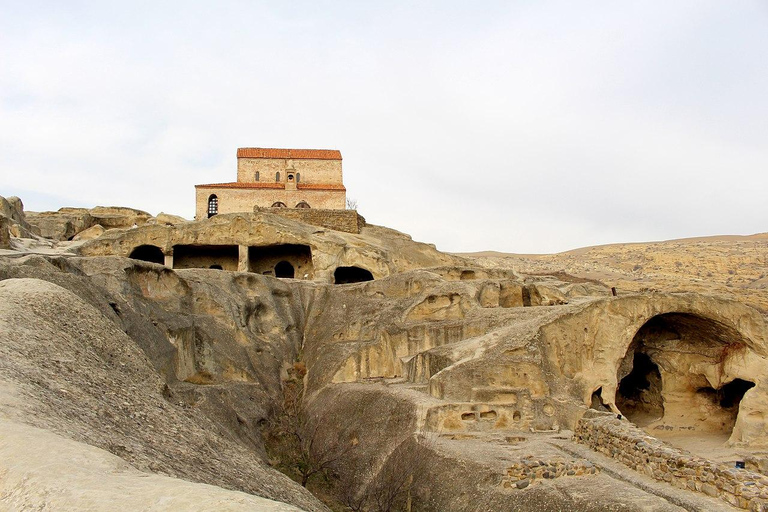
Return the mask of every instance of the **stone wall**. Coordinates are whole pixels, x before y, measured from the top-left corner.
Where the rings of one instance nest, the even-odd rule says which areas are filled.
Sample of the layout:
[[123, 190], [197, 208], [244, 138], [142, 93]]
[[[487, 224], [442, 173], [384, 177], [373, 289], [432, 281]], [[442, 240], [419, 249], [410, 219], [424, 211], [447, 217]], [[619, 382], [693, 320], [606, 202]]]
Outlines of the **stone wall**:
[[335, 209], [297, 208], [257, 208], [252, 209], [255, 212], [264, 211], [269, 213], [278, 215], [309, 224], [345, 232], [359, 234], [362, 227], [365, 227], [365, 219], [354, 210]]
[[595, 418], [585, 418], [579, 421], [575, 433], [574, 439], [596, 451], [606, 455], [641, 473], [679, 488], [697, 491], [722, 500], [733, 506], [754, 511], [768, 510], [768, 477], [745, 469], [738, 469], [729, 464], [712, 462], [677, 449], [651, 436], [626, 420], [619, 420], [611, 415]]
[[346, 190], [322, 190], [310, 189], [286, 190], [281, 184], [279, 188], [241, 188], [225, 186], [196, 186], [196, 220], [207, 219], [208, 199], [214, 193], [218, 199], [218, 214], [237, 213], [250, 213], [257, 207], [269, 208], [273, 204], [279, 201], [284, 203], [290, 208], [295, 207], [299, 202], [304, 201], [308, 203], [312, 209], [344, 209], [346, 205]]
[[259, 183], [276, 183], [276, 172], [280, 173], [280, 183], [286, 183], [288, 171], [301, 174], [299, 183], [312, 184], [335, 184], [342, 185], [342, 160], [299, 159], [242, 158], [237, 158], [237, 181], [241, 183], [256, 183], [256, 172], [259, 172]]

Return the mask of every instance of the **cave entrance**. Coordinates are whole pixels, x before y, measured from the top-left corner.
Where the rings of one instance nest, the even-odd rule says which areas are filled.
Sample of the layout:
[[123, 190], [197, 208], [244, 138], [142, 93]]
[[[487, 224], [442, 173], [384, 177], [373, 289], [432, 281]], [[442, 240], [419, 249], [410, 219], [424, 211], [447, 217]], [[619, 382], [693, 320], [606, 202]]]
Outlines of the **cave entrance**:
[[748, 390], [755, 386], [755, 383], [737, 378], [717, 389], [710, 386], [701, 387], [696, 390], [697, 400], [706, 402], [707, 408], [717, 410], [717, 416], [723, 431], [730, 432], [735, 424], [738, 416], [740, 402]]
[[277, 278], [288, 278], [292, 279], [295, 275], [295, 270], [292, 264], [287, 261], [281, 261], [276, 264], [274, 271]]
[[371, 281], [374, 279], [371, 272], [361, 267], [350, 266], [348, 267], [338, 267], [334, 273], [334, 284], [345, 284]]
[[152, 245], [140, 245], [132, 250], [128, 258], [160, 264], [164, 264], [164, 255], [162, 251], [159, 247]]
[[664, 413], [661, 374], [658, 367], [647, 354], [640, 352], [635, 352], [633, 358], [633, 367], [629, 374], [621, 380], [616, 397], [616, 405], [629, 420], [642, 427], [663, 417]]
[[[737, 420], [741, 400], [754, 383], [724, 374], [728, 355], [742, 353], [746, 342], [736, 329], [715, 320], [687, 313], [668, 313], [652, 317], [637, 331], [617, 372], [618, 387], [615, 398], [616, 406], [622, 414], [654, 435], [674, 443], [678, 439], [688, 442], [693, 439], [710, 440], [712, 446], [721, 445], [730, 437]], [[719, 382], [711, 382], [712, 376], [722, 376]]]
[[173, 247], [174, 264], [174, 268], [180, 269], [195, 268], [201, 268], [205, 269], [218, 268], [224, 270], [235, 271], [238, 269], [239, 251], [237, 245], [177, 245]]
[[597, 410], [605, 412], [611, 412], [611, 410], [604, 401], [602, 397], [602, 386], [592, 393], [591, 400], [591, 409]]
[[256, 273], [283, 278], [313, 279], [313, 266], [311, 249], [309, 245], [291, 244], [277, 244], [266, 246], [253, 246], [248, 248], [249, 260], [249, 270]]

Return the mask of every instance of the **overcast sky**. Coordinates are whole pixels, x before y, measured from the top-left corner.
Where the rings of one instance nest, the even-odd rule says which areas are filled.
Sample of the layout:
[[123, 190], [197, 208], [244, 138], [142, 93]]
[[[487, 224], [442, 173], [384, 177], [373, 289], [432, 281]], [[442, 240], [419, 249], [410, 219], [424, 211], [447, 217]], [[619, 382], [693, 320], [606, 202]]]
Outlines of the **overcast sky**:
[[395, 228], [447, 251], [555, 252], [589, 245], [721, 234], [768, 232], [768, 1], [556, 1], [282, 2], [62, 1], [0, 0], [0, 196], [20, 195], [29, 210], [55, 210], [62, 206], [118, 205], [194, 217], [194, 184], [235, 181], [237, 147], [324, 148], [341, 150], [347, 191], [369, 222]]

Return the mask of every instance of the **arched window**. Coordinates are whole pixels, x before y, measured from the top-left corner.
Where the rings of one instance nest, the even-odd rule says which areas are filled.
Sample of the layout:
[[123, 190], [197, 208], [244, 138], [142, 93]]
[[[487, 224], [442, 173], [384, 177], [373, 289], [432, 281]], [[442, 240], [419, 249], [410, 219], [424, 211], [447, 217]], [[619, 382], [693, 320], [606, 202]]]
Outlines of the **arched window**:
[[255, 181], [257, 181], [257, 183], [260, 179], [260, 175], [259, 171], [256, 171], [255, 174]]
[[273, 203], [271, 207], [274, 208], [284, 208], [288, 206], [284, 203], [280, 201]]
[[211, 195], [208, 199], [208, 218], [218, 214], [218, 199], [216, 195]]
[[280, 180], [280, 172], [278, 172], [280, 171], [276, 172], [276, 176], [275, 178], [276, 182], [279, 182]]
[[287, 180], [289, 181], [293, 181], [294, 179], [294, 174], [292, 173], [288, 173], [287, 176]]
[[296, 182], [299, 183], [300, 181], [300, 173], [297, 173], [296, 176]]
[[307, 202], [302, 200], [302, 201], [298, 203], [295, 207], [298, 208], [310, 208], [310, 206]]

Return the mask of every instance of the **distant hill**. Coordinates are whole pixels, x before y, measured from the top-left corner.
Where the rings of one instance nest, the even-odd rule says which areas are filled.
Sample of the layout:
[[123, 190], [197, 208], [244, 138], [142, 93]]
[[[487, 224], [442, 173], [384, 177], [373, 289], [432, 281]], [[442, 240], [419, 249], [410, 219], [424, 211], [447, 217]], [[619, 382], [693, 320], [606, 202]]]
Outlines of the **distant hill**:
[[518, 271], [528, 273], [563, 271], [578, 277], [597, 280], [617, 288], [620, 293], [655, 289], [665, 291], [694, 291], [739, 299], [768, 315], [768, 232], [748, 236], [730, 235], [691, 238], [656, 242], [614, 244], [581, 248], [557, 254], [513, 254], [488, 251], [460, 254], [476, 261], [484, 267], [492, 268], [512, 265]]

